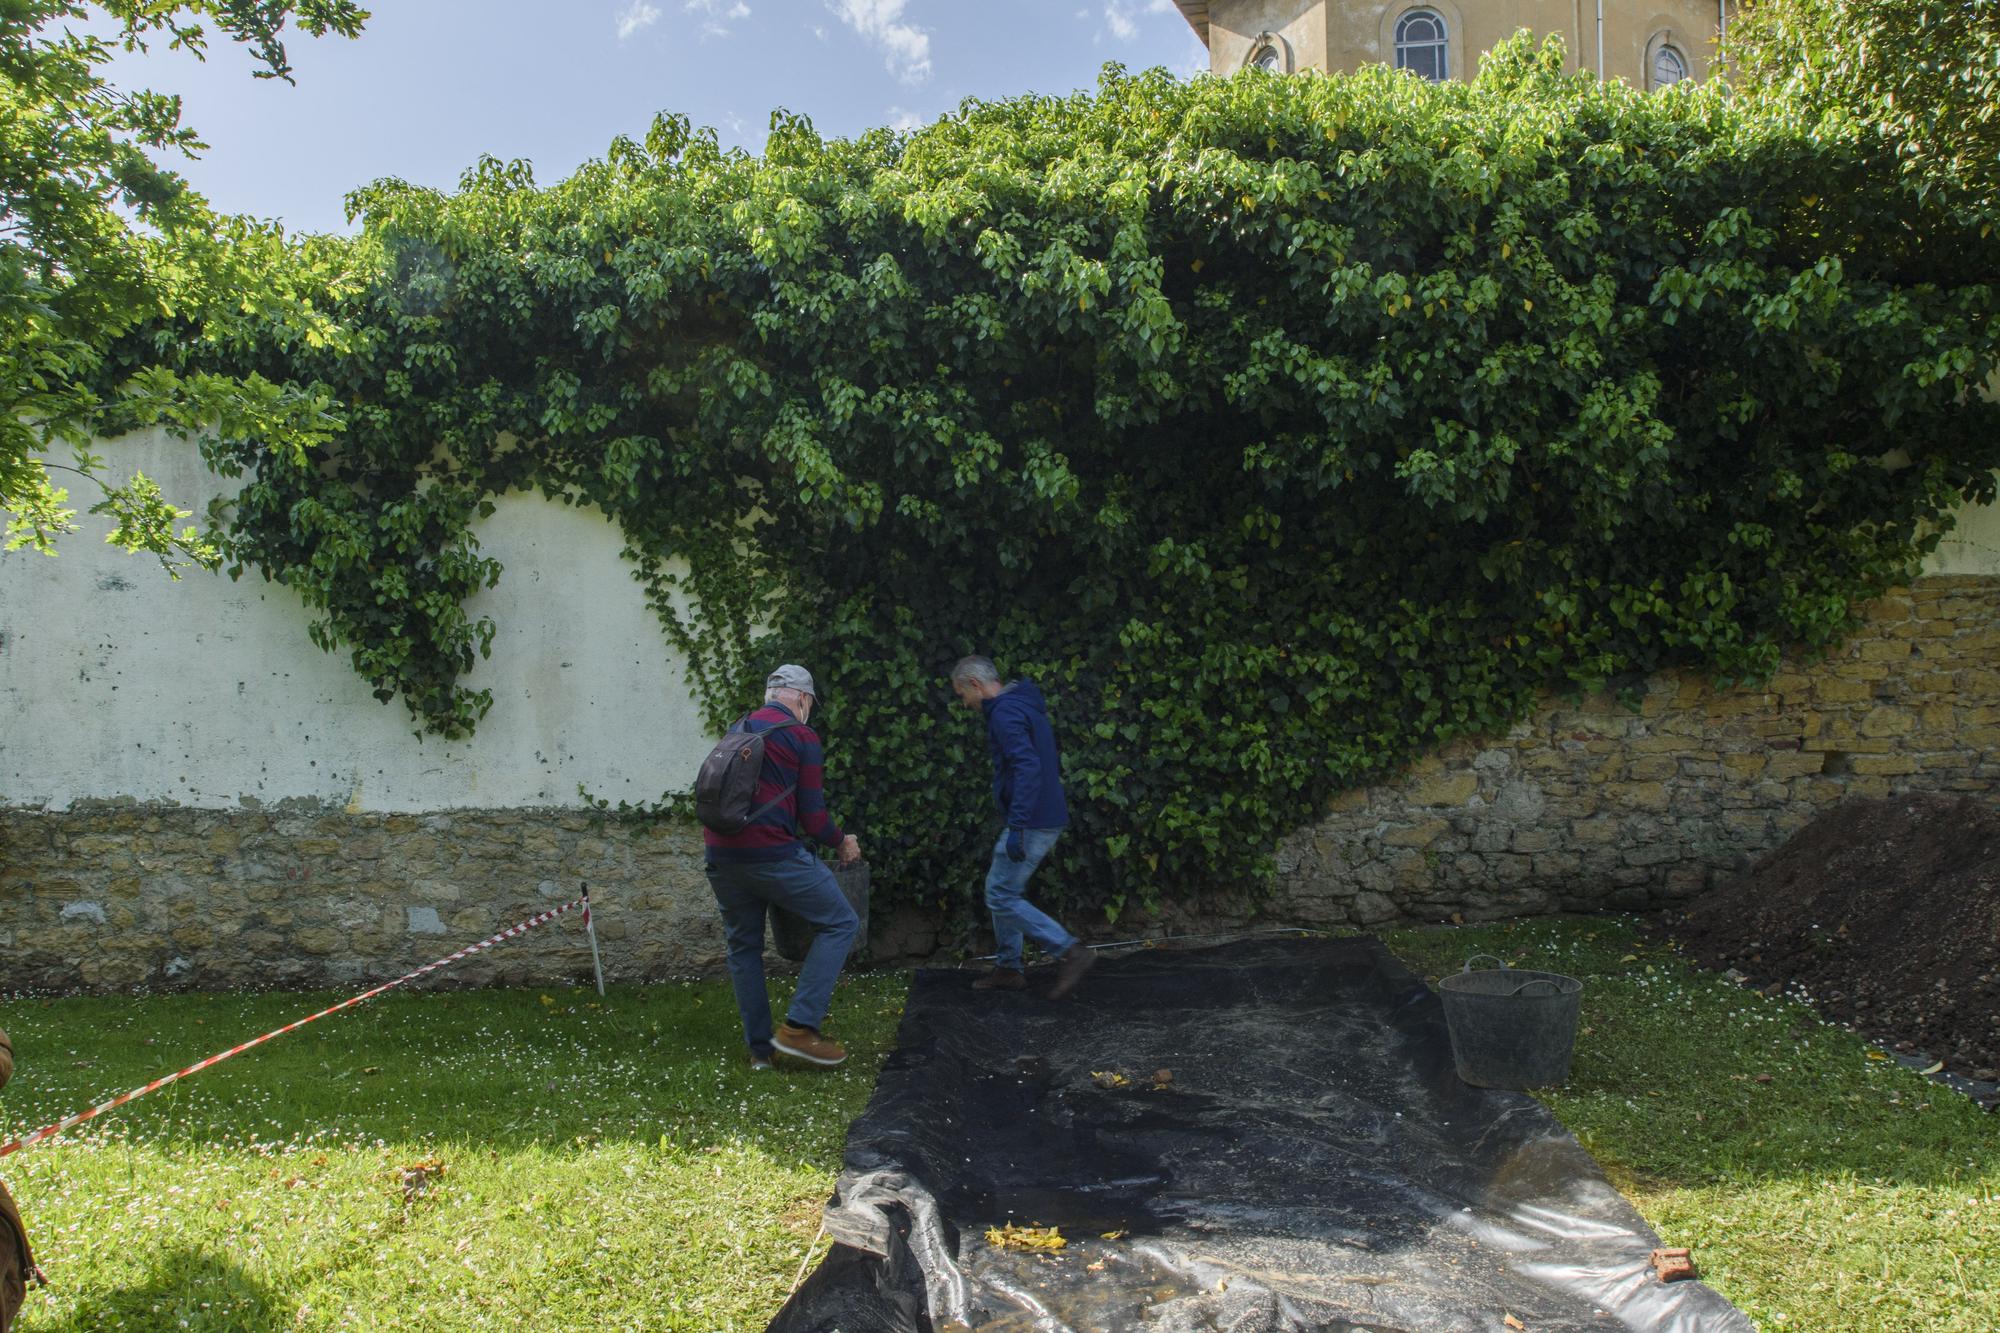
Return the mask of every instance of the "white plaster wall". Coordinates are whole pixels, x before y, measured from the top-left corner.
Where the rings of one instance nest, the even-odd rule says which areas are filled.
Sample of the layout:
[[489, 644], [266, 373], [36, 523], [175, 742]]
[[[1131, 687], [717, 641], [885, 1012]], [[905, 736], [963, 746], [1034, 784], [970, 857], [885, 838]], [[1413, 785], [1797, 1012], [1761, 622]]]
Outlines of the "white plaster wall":
[[[494, 691], [494, 706], [469, 742], [420, 737], [403, 702], [378, 703], [342, 653], [322, 654], [306, 636], [308, 615], [293, 592], [248, 571], [240, 582], [194, 570], [171, 583], [149, 558], [130, 556], [101, 542], [108, 524], [87, 514], [53, 559], [28, 551], [0, 554], [0, 806], [64, 808], [79, 800], [125, 797], [211, 808], [305, 798], [375, 812], [580, 805], [578, 785], [610, 800], [648, 800], [688, 784], [708, 742], [674, 656], [622, 558], [620, 532], [598, 512], [513, 494], [478, 529], [479, 540], [504, 568], [499, 588], [477, 595], [469, 610], [497, 621], [493, 655], [476, 666], [470, 684]], [[200, 511], [210, 496], [237, 484], [210, 476], [187, 446], [143, 436], [98, 446], [115, 472], [142, 466], [180, 506]], [[1965, 510], [1926, 568], [1931, 573], [2000, 575], [2000, 506]]]
[[1940, 539], [1938, 548], [1926, 562], [1926, 572], [1939, 574], [2000, 576], [2000, 505], [1965, 506], [1956, 511], [1956, 526]]
[[[342, 652], [322, 654], [306, 635], [309, 616], [294, 592], [247, 570], [240, 582], [194, 570], [172, 583], [151, 560], [103, 544], [109, 524], [85, 513], [54, 559], [27, 550], [0, 554], [0, 805], [65, 808], [77, 800], [125, 797], [213, 808], [307, 797], [362, 812], [579, 805], [578, 785], [608, 799], [650, 800], [689, 783], [707, 743], [681, 669], [620, 553], [620, 531], [599, 512], [512, 494], [476, 530], [484, 549], [504, 567], [500, 583], [468, 606], [498, 623], [491, 658], [477, 664], [469, 683], [493, 691], [494, 705], [469, 742], [421, 738], [403, 701], [378, 702]], [[241, 484], [211, 476], [188, 445], [143, 435], [97, 446], [115, 472], [144, 469], [180, 507], [202, 512], [209, 498]]]

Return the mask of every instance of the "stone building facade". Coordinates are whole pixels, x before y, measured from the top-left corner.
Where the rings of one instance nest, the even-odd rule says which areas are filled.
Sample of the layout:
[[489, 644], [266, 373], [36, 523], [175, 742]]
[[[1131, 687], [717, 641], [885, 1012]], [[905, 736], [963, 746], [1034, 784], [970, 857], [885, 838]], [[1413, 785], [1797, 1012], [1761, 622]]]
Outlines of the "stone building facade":
[[1350, 72], [1370, 63], [1388, 63], [1430, 78], [1471, 78], [1483, 53], [1521, 28], [1564, 38], [1570, 66], [1650, 90], [1685, 79], [1705, 80], [1718, 74], [1717, 45], [1735, 9], [1734, 0], [1177, 0], [1180, 11], [1209, 49], [1211, 73], [1230, 74], [1254, 64], [1280, 74], [1309, 70]]

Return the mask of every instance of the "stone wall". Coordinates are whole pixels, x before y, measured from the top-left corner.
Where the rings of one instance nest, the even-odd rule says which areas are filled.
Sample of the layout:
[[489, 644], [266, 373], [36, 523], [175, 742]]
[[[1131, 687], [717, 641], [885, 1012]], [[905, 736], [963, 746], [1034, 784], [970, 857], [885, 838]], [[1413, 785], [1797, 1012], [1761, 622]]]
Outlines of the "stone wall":
[[[1844, 797], [1924, 790], [2000, 796], [2000, 577], [1929, 577], [1868, 607], [1862, 631], [1825, 661], [1789, 663], [1764, 691], [1717, 690], [1692, 677], [1666, 676], [1639, 684], [1636, 711], [1609, 697], [1550, 702], [1505, 737], [1449, 747], [1393, 782], [1340, 795], [1318, 821], [1281, 844], [1278, 895], [1259, 912], [1218, 900], [1155, 923], [1120, 921], [1120, 939], [1165, 924], [1180, 932], [1259, 921], [1347, 926], [1667, 905], [1701, 891]], [[693, 827], [602, 824], [578, 809], [455, 810], [429, 814], [367, 813], [316, 802], [231, 810], [97, 801], [59, 809], [0, 809], [0, 990], [349, 985], [383, 981], [571, 897], [590, 882], [609, 977], [637, 981], [720, 972], [721, 940]], [[536, 984], [587, 979], [590, 955], [574, 914], [452, 968], [450, 982]], [[877, 958], [910, 959], [939, 945], [934, 917], [878, 914], [871, 939]]]
[[[460, 811], [422, 816], [349, 814], [336, 809], [220, 811], [109, 803], [57, 812], [0, 811], [0, 990], [345, 985], [384, 981], [577, 896], [589, 882], [607, 978], [633, 980], [712, 972], [722, 956], [721, 932], [702, 870], [699, 832], [685, 827], [602, 825], [575, 811]], [[456, 965], [443, 975], [454, 982], [517, 984], [589, 979], [592, 965], [579, 913], [573, 912]]]
[[1927, 577], [1864, 608], [1865, 624], [1843, 647], [1820, 661], [1790, 661], [1762, 692], [1715, 689], [1694, 676], [1666, 675], [1642, 683], [1636, 711], [1607, 696], [1549, 702], [1503, 738], [1453, 744], [1390, 784], [1342, 793], [1317, 823], [1283, 842], [1274, 919], [1358, 925], [1502, 917], [1564, 910], [1649, 909], [1684, 900], [1747, 864], [1842, 798], [1925, 790], [2000, 797], [2000, 577]]

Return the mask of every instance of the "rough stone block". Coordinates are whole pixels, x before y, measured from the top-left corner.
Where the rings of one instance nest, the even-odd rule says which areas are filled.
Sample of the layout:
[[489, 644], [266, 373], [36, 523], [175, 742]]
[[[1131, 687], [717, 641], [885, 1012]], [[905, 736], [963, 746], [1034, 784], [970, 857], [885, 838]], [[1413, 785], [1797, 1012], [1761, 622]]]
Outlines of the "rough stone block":
[[1684, 859], [1684, 850], [1674, 842], [1662, 841], [1643, 842], [1624, 851], [1622, 859], [1627, 866], [1652, 866], [1678, 862]]
[[1734, 780], [1752, 779], [1762, 775], [1768, 764], [1768, 755], [1758, 752], [1732, 752], [1722, 756], [1722, 766], [1728, 776]]
[[1912, 649], [1908, 642], [1886, 638], [1860, 639], [1855, 645], [1854, 657], [1863, 662], [1896, 662], [1908, 660]]
[[1479, 792], [1478, 776], [1471, 772], [1458, 772], [1438, 775], [1413, 784], [1407, 794], [1408, 803], [1419, 806], [1462, 806]]
[[1436, 878], [1435, 872], [1430, 862], [1420, 856], [1410, 856], [1393, 863], [1389, 868], [1391, 889], [1399, 896], [1405, 897], [1415, 892], [1430, 890]]
[[1519, 853], [1536, 853], [1556, 850], [1563, 842], [1555, 830], [1550, 828], [1523, 828], [1513, 832], [1510, 846], [1512, 851]]
[[1827, 760], [1824, 752], [1808, 751], [1781, 751], [1770, 754], [1766, 768], [1766, 775], [1777, 780], [1821, 773]]
[[1372, 892], [1364, 892], [1356, 896], [1348, 906], [1349, 917], [1358, 925], [1374, 925], [1393, 920], [1399, 915], [1399, 910], [1394, 900], [1383, 894]]
[[1851, 772], [1858, 775], [1899, 775], [1920, 772], [1920, 766], [1914, 758], [1902, 755], [1855, 755], [1848, 761]]
[[1671, 805], [1671, 795], [1663, 782], [1653, 781], [1606, 783], [1602, 789], [1603, 798], [1615, 806], [1643, 810], [1665, 810]]
[[1818, 680], [1811, 690], [1812, 697], [1821, 705], [1857, 704], [1871, 702], [1874, 696], [1874, 686], [1868, 681], [1829, 677]]
[[293, 947], [300, 952], [322, 957], [329, 956], [341, 951], [347, 939], [343, 933], [330, 927], [310, 927], [293, 931], [291, 937]]
[[1858, 732], [1865, 737], [1882, 738], [1906, 736], [1916, 729], [1917, 717], [1905, 709], [1885, 706], [1872, 709], [1863, 714], [1858, 725]]
[[1577, 820], [1572, 823], [1570, 830], [1571, 839], [1576, 843], [1588, 845], [1607, 845], [1619, 841], [1623, 836], [1621, 821], [1615, 817], [1597, 816]]
[[1626, 777], [1633, 782], [1658, 782], [1677, 777], [1680, 767], [1680, 760], [1672, 755], [1652, 755], [1637, 759], [1627, 766]]
[[1432, 818], [1411, 825], [1391, 829], [1383, 835], [1382, 842], [1385, 847], [1406, 848], [1422, 848], [1430, 846], [1451, 829], [1447, 820]]

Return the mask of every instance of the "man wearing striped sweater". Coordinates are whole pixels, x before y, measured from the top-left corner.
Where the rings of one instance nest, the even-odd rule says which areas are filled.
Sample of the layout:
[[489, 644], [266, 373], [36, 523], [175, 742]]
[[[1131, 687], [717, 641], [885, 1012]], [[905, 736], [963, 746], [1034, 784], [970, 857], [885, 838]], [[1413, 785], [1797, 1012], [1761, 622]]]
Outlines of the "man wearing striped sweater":
[[[813, 678], [802, 666], [786, 664], [768, 676], [764, 704], [731, 728], [766, 734], [763, 766], [752, 808], [761, 812], [737, 834], [726, 835], [704, 828], [707, 875], [725, 926], [729, 971], [754, 1069], [769, 1069], [773, 1051], [817, 1066], [832, 1067], [846, 1060], [845, 1048], [821, 1032], [835, 984], [858, 931], [858, 919], [823, 860], [803, 841], [808, 837], [838, 852], [843, 865], [861, 858], [857, 837], [842, 831], [826, 808], [822, 786], [823, 754], [820, 739], [807, 723], [817, 698]], [[771, 907], [782, 907], [812, 925], [814, 932], [784, 1024], [773, 1031], [763, 963], [766, 917]]]

